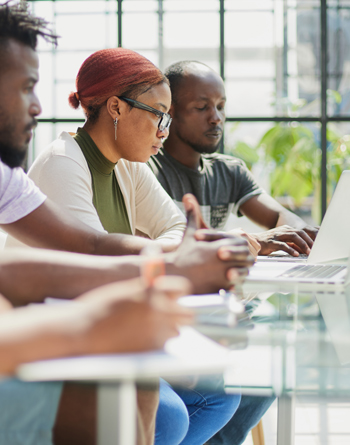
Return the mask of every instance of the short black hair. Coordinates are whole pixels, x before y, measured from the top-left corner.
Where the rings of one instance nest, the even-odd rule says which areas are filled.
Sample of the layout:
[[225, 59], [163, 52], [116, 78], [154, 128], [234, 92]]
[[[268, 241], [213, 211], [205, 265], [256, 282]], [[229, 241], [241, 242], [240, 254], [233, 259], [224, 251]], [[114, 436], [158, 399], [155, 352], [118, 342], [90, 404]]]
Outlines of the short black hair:
[[187, 68], [188, 68], [192, 65], [197, 65], [195, 64], [201, 65], [207, 68], [212, 69], [204, 63], [194, 60], [186, 60], [184, 61], [177, 62], [169, 66], [165, 71], [165, 76], [168, 78], [170, 86], [172, 97], [172, 102], [175, 103], [177, 102], [177, 93], [182, 80], [183, 80]]
[[58, 36], [54, 34], [47, 28], [48, 22], [41, 18], [34, 16], [28, 12], [28, 5], [24, 3], [16, 3], [12, 0], [9, 0], [0, 5], [0, 51], [7, 46], [9, 39], [14, 39], [23, 44], [29, 46], [34, 50], [36, 49], [38, 36], [42, 37], [47, 41], [52, 42], [56, 47]]

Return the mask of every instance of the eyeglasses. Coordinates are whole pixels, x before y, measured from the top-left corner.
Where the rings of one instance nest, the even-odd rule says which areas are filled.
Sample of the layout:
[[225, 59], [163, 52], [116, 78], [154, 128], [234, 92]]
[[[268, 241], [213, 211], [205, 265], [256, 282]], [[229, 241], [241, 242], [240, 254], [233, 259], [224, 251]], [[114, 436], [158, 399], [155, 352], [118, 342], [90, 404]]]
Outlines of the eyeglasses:
[[120, 99], [128, 103], [134, 107], [140, 109], [148, 111], [154, 114], [160, 118], [160, 120], [158, 124], [158, 129], [163, 132], [164, 130], [169, 128], [172, 121], [172, 119], [170, 115], [147, 105], [135, 100], [122, 96], [118, 96], [119, 98]]

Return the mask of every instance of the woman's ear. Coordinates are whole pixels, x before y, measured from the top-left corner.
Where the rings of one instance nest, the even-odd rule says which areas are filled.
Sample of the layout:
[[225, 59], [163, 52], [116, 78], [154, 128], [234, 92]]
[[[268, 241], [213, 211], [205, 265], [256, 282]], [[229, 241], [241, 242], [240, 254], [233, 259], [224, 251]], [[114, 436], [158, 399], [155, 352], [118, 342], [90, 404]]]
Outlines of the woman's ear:
[[113, 120], [114, 121], [116, 120], [114, 119], [119, 119], [121, 114], [122, 114], [124, 106], [124, 103], [116, 96], [111, 96], [107, 101], [107, 105], [106, 103], [108, 113], [109, 113]]

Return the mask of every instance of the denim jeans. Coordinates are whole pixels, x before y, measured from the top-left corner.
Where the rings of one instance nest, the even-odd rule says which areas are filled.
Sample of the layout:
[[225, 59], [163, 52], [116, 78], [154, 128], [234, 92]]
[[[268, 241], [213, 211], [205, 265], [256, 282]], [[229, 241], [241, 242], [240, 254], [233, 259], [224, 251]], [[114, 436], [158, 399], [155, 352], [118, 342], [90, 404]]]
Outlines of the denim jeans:
[[201, 445], [207, 441], [210, 437], [223, 427], [226, 423], [234, 414], [240, 402], [240, 395], [229, 395], [224, 392], [222, 380], [216, 377], [210, 379], [211, 387], [201, 379], [194, 389], [190, 389], [177, 387], [173, 388], [167, 383], [161, 380], [160, 385], [160, 399], [156, 422], [156, 434], [155, 445]]
[[[255, 427], [276, 398], [274, 396], [270, 397], [250, 396], [243, 395], [239, 407], [234, 415], [221, 430], [212, 437], [207, 443], [210, 445], [242, 445], [251, 429]], [[255, 310], [258, 308], [261, 303], [259, 300], [253, 299], [246, 306], [246, 314], [253, 315]]]
[[9, 379], [0, 382], [0, 444], [13, 445], [52, 445], [52, 429], [55, 421], [62, 389], [62, 383], [30, 383], [22, 382], [16, 379]]
[[221, 430], [212, 437], [207, 443], [211, 445], [242, 445], [251, 429], [257, 425], [262, 417], [275, 399], [275, 396], [271, 397], [249, 396], [243, 395], [239, 407], [234, 415]]

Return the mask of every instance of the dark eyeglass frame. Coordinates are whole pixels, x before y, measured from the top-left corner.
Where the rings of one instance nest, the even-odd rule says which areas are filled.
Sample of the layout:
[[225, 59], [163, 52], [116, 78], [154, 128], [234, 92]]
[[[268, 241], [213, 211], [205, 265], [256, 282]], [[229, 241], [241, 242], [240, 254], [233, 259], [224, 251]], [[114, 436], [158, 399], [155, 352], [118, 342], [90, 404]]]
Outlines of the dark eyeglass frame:
[[118, 98], [128, 103], [132, 106], [136, 108], [151, 112], [160, 118], [160, 120], [158, 124], [158, 128], [161, 132], [169, 128], [172, 121], [172, 120], [171, 116], [167, 113], [161, 111], [147, 105], [141, 102], [122, 96], [118, 96]]

